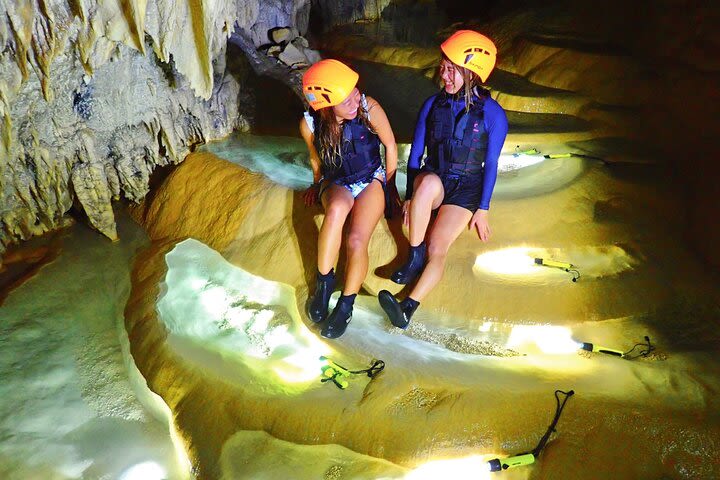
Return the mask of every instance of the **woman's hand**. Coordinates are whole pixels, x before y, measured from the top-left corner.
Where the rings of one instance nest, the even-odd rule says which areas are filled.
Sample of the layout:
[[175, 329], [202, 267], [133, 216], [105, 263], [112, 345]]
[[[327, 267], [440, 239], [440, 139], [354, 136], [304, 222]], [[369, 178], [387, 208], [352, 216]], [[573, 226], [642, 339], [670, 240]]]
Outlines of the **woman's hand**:
[[393, 182], [386, 185], [387, 192], [386, 199], [387, 204], [386, 207], [386, 214], [387, 218], [393, 218], [403, 210], [402, 201], [398, 192], [396, 184]]
[[304, 192], [303, 196], [306, 207], [313, 206], [318, 201], [320, 186], [314, 183]]
[[491, 232], [489, 224], [488, 214], [487, 210], [478, 209], [473, 216], [470, 222], [469, 227], [470, 229], [475, 228], [477, 232], [478, 236], [483, 242], [487, 242], [489, 240]]
[[409, 199], [403, 203], [402, 207], [403, 221], [403, 225], [408, 226], [409, 228], [410, 218], [410, 208], [411, 200]]

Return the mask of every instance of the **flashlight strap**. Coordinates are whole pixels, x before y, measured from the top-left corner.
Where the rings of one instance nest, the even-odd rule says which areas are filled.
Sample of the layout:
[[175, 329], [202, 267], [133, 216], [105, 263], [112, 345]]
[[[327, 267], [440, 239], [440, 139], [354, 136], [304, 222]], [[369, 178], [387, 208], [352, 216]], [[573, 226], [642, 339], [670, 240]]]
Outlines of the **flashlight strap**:
[[369, 368], [360, 370], [350, 370], [336, 363], [336, 365], [346, 370], [352, 374], [367, 374], [368, 378], [373, 378], [382, 371], [385, 367], [385, 362], [381, 360], [375, 360]]
[[381, 372], [382, 372], [385, 367], [385, 362], [381, 360], [375, 360], [373, 364], [367, 369], [356, 371], [351, 371], [351, 373], [357, 374], [366, 373], [369, 378], [373, 378]]
[[[369, 368], [361, 370], [350, 370], [335, 362], [331, 362], [338, 367], [351, 374], [366, 374], [371, 379], [378, 375], [385, 367], [385, 362], [381, 360], [375, 360]], [[345, 389], [340, 384], [337, 379], [344, 375], [335, 368], [335, 373], [330, 377], [321, 378], [321, 382], [332, 381], [338, 388]]]
[[[646, 357], [650, 353], [655, 350], [655, 346], [651, 344], [649, 336], [644, 337], [646, 343], [640, 343], [636, 344], [629, 350], [623, 354], [623, 358], [631, 360], [637, 358], [641, 356]], [[636, 354], [632, 356], [629, 355], [638, 347], [645, 347], [645, 349], [640, 351]]]
[[[555, 428], [562, 412], [568, 399], [574, 394], [573, 389], [567, 392], [559, 390], [554, 391], [556, 402], [556, 412], [552, 422], [536, 447], [531, 453], [537, 458], [549, 439], [552, 433], [556, 431]], [[566, 396], [561, 403], [558, 394], [562, 394]]]

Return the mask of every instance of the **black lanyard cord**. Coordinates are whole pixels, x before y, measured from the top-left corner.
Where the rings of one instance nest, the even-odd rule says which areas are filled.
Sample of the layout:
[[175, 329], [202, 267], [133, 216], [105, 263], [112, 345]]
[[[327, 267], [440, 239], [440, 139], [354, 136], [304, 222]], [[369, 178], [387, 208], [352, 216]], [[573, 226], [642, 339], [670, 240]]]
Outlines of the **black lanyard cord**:
[[[556, 431], [555, 428], [562, 412], [568, 399], [574, 394], [573, 389], [567, 392], [559, 390], [554, 391], [556, 402], [556, 412], [552, 422], [536, 447], [531, 453], [537, 458], [549, 439], [552, 433]], [[559, 394], [565, 395], [565, 397], [561, 403], [559, 398]]]

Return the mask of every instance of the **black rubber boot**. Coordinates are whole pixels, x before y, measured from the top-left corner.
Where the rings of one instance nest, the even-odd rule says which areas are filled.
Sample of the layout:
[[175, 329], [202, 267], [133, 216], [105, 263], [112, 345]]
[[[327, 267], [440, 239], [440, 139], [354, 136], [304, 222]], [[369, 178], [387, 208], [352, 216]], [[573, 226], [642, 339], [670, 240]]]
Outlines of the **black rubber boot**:
[[333, 339], [337, 338], [343, 335], [352, 317], [353, 307], [356, 294], [346, 296], [341, 295], [333, 311], [330, 315], [327, 323], [321, 331], [321, 335], [326, 338]]
[[379, 303], [387, 315], [394, 326], [405, 330], [409, 324], [411, 318], [420, 303], [409, 297], [405, 298], [402, 302], [398, 302], [391, 292], [385, 290], [381, 290], [378, 295]]
[[415, 247], [411, 246], [410, 249], [407, 262], [398, 270], [393, 273], [391, 277], [392, 281], [398, 284], [407, 284], [413, 281], [422, 271], [425, 265], [426, 255], [426, 245], [424, 241], [421, 244]]
[[328, 304], [336, 282], [334, 270], [332, 269], [326, 274], [317, 273], [316, 288], [308, 308], [308, 314], [312, 321], [316, 323], [319, 323], [325, 320], [328, 314]]

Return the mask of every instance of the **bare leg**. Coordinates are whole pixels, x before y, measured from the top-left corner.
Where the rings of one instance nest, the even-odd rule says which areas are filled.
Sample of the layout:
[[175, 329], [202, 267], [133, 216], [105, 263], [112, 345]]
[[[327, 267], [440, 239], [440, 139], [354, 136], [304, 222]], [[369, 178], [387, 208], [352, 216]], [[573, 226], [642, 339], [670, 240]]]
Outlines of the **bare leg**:
[[414, 186], [415, 190], [410, 205], [409, 240], [411, 246], [418, 246], [424, 240], [429, 223], [432, 211], [439, 207], [444, 197], [444, 189], [440, 178], [434, 173], [426, 172], [421, 174], [415, 179]]
[[355, 200], [350, 222], [350, 229], [347, 242], [347, 263], [343, 295], [350, 295], [358, 292], [367, 274], [369, 261], [368, 248], [370, 239], [378, 223], [384, 212], [384, 195], [382, 185], [377, 181], [372, 181]]
[[320, 231], [318, 241], [318, 271], [322, 274], [328, 273], [336, 264], [341, 244], [343, 227], [349, 212], [353, 208], [354, 200], [350, 192], [343, 187], [333, 184], [324, 193], [322, 197], [322, 201], [325, 211], [325, 216]]
[[453, 205], [443, 205], [440, 209], [428, 237], [428, 261], [409, 297], [420, 302], [437, 284], [442, 278], [448, 251], [450, 246], [467, 226], [472, 217], [472, 213], [467, 209]]

